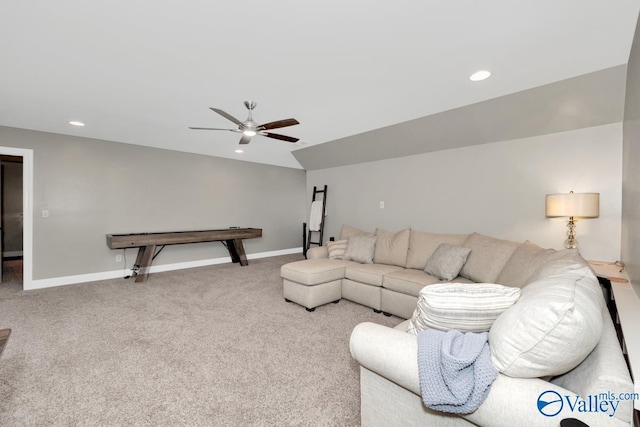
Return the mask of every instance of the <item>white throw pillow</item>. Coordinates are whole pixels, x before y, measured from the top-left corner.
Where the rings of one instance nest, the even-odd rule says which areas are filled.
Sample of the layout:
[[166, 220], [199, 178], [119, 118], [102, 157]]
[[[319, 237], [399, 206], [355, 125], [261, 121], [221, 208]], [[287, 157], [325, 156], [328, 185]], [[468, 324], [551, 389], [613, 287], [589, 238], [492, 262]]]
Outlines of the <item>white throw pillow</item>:
[[343, 259], [347, 246], [349, 240], [345, 239], [344, 240], [332, 241], [327, 242], [328, 257], [331, 259]]
[[490, 330], [489, 341], [493, 363], [500, 372], [508, 376], [530, 378], [559, 375], [569, 371], [582, 362], [598, 343], [601, 336], [602, 322], [603, 296], [597, 279], [584, 260], [579, 260], [579, 255], [569, 253], [555, 255], [556, 259], [542, 266], [532, 275], [533, 281], [523, 288], [520, 300], [497, 319]]
[[493, 323], [500, 315], [517, 301], [520, 295], [520, 289], [496, 284], [483, 283], [479, 284], [457, 283], [445, 283], [425, 286], [420, 292], [417, 306], [410, 321], [408, 332], [416, 334], [421, 331], [429, 328], [441, 330], [457, 330], [465, 332], [480, 332], [489, 331]]

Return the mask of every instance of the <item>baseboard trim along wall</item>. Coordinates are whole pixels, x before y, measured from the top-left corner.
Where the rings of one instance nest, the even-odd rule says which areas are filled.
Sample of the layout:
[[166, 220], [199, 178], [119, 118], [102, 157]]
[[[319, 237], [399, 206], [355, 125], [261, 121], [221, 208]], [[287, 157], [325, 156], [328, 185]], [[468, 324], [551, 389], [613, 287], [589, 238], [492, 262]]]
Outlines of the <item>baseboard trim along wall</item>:
[[[119, 268], [119, 270], [60, 277], [32, 280], [31, 285], [23, 290], [33, 290], [68, 285], [120, 278], [130, 273], [130, 269], [124, 270]], [[202, 260], [151, 266], [149, 274], [156, 273], [198, 267], [227, 263], [231, 262], [231, 257], [222, 257]], [[264, 252], [261, 253], [247, 254], [248, 260], [263, 258], [292, 254], [302, 253], [302, 247], [294, 248]]]

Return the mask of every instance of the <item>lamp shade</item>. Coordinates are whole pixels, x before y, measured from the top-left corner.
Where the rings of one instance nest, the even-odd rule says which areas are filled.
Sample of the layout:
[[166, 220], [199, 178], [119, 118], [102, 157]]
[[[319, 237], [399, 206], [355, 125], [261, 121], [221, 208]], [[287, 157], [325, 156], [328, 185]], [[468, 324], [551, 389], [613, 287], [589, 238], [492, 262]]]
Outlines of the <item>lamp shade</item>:
[[599, 216], [599, 193], [572, 193], [552, 194], [546, 195], [546, 217], [563, 217], [586, 218], [595, 218]]

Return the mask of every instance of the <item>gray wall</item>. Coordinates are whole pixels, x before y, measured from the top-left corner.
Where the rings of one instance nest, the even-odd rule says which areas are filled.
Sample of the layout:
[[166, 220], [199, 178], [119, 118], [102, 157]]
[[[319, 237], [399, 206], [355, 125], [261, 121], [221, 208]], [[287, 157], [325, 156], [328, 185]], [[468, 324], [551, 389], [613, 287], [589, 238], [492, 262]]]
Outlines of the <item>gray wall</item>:
[[627, 83], [623, 133], [624, 131], [623, 156], [623, 176], [622, 247], [622, 259], [626, 264], [628, 273], [637, 293], [640, 294], [640, 150], [640, 26], [637, 26], [627, 70]]
[[12, 162], [2, 162], [2, 194], [3, 212], [2, 249], [4, 256], [16, 256], [20, 255], [23, 249], [23, 219], [22, 204], [23, 200], [22, 195], [23, 190], [22, 181], [22, 163]]
[[[545, 194], [561, 192], [601, 192], [601, 213], [599, 218], [577, 221], [577, 236], [582, 254], [589, 259], [614, 261], [620, 258], [622, 123], [613, 124], [510, 141], [503, 141], [405, 157], [311, 171], [307, 172], [307, 195], [311, 194], [312, 187], [327, 184], [329, 189], [325, 237], [337, 236], [343, 223], [371, 231], [378, 227], [393, 231], [408, 227], [423, 231], [454, 233], [480, 232], [491, 236], [519, 241], [529, 240], [543, 247], [561, 248], [566, 235], [566, 220], [545, 218]], [[379, 208], [379, 201], [385, 201], [384, 209]]]
[[[300, 247], [302, 243], [301, 224], [304, 220], [306, 208], [305, 172], [300, 170], [83, 138], [4, 127], [0, 127], [0, 146], [34, 149], [34, 175], [33, 280], [123, 269], [123, 264], [115, 262], [115, 256], [123, 251], [110, 251], [106, 245], [105, 234], [118, 233], [207, 229], [235, 226], [263, 228], [263, 238], [246, 240], [245, 248], [248, 254]], [[167, 247], [157, 258], [153, 265], [200, 260], [229, 256], [220, 242]], [[127, 250], [128, 268], [135, 258], [136, 250]], [[42, 218], [41, 210], [49, 210], [49, 218]]]

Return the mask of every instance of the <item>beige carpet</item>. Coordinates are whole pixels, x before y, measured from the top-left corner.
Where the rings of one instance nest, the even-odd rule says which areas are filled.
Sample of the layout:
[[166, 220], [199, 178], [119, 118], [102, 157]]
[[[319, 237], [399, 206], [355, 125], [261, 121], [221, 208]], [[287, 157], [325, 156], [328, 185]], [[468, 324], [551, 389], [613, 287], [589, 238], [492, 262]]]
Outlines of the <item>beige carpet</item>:
[[25, 292], [14, 282], [0, 284], [0, 328], [12, 328], [13, 332], [0, 361], [0, 426], [45, 425], [135, 425], [172, 426], [315, 425], [338, 426], [359, 425], [359, 370], [349, 353], [348, 344], [351, 329], [364, 320], [394, 326], [402, 320], [373, 313], [371, 309], [346, 301], [320, 307], [312, 314], [297, 305], [283, 302], [279, 266], [302, 257], [291, 255], [251, 261], [248, 267], [227, 264], [151, 275], [148, 282], [141, 284], [122, 279]]

